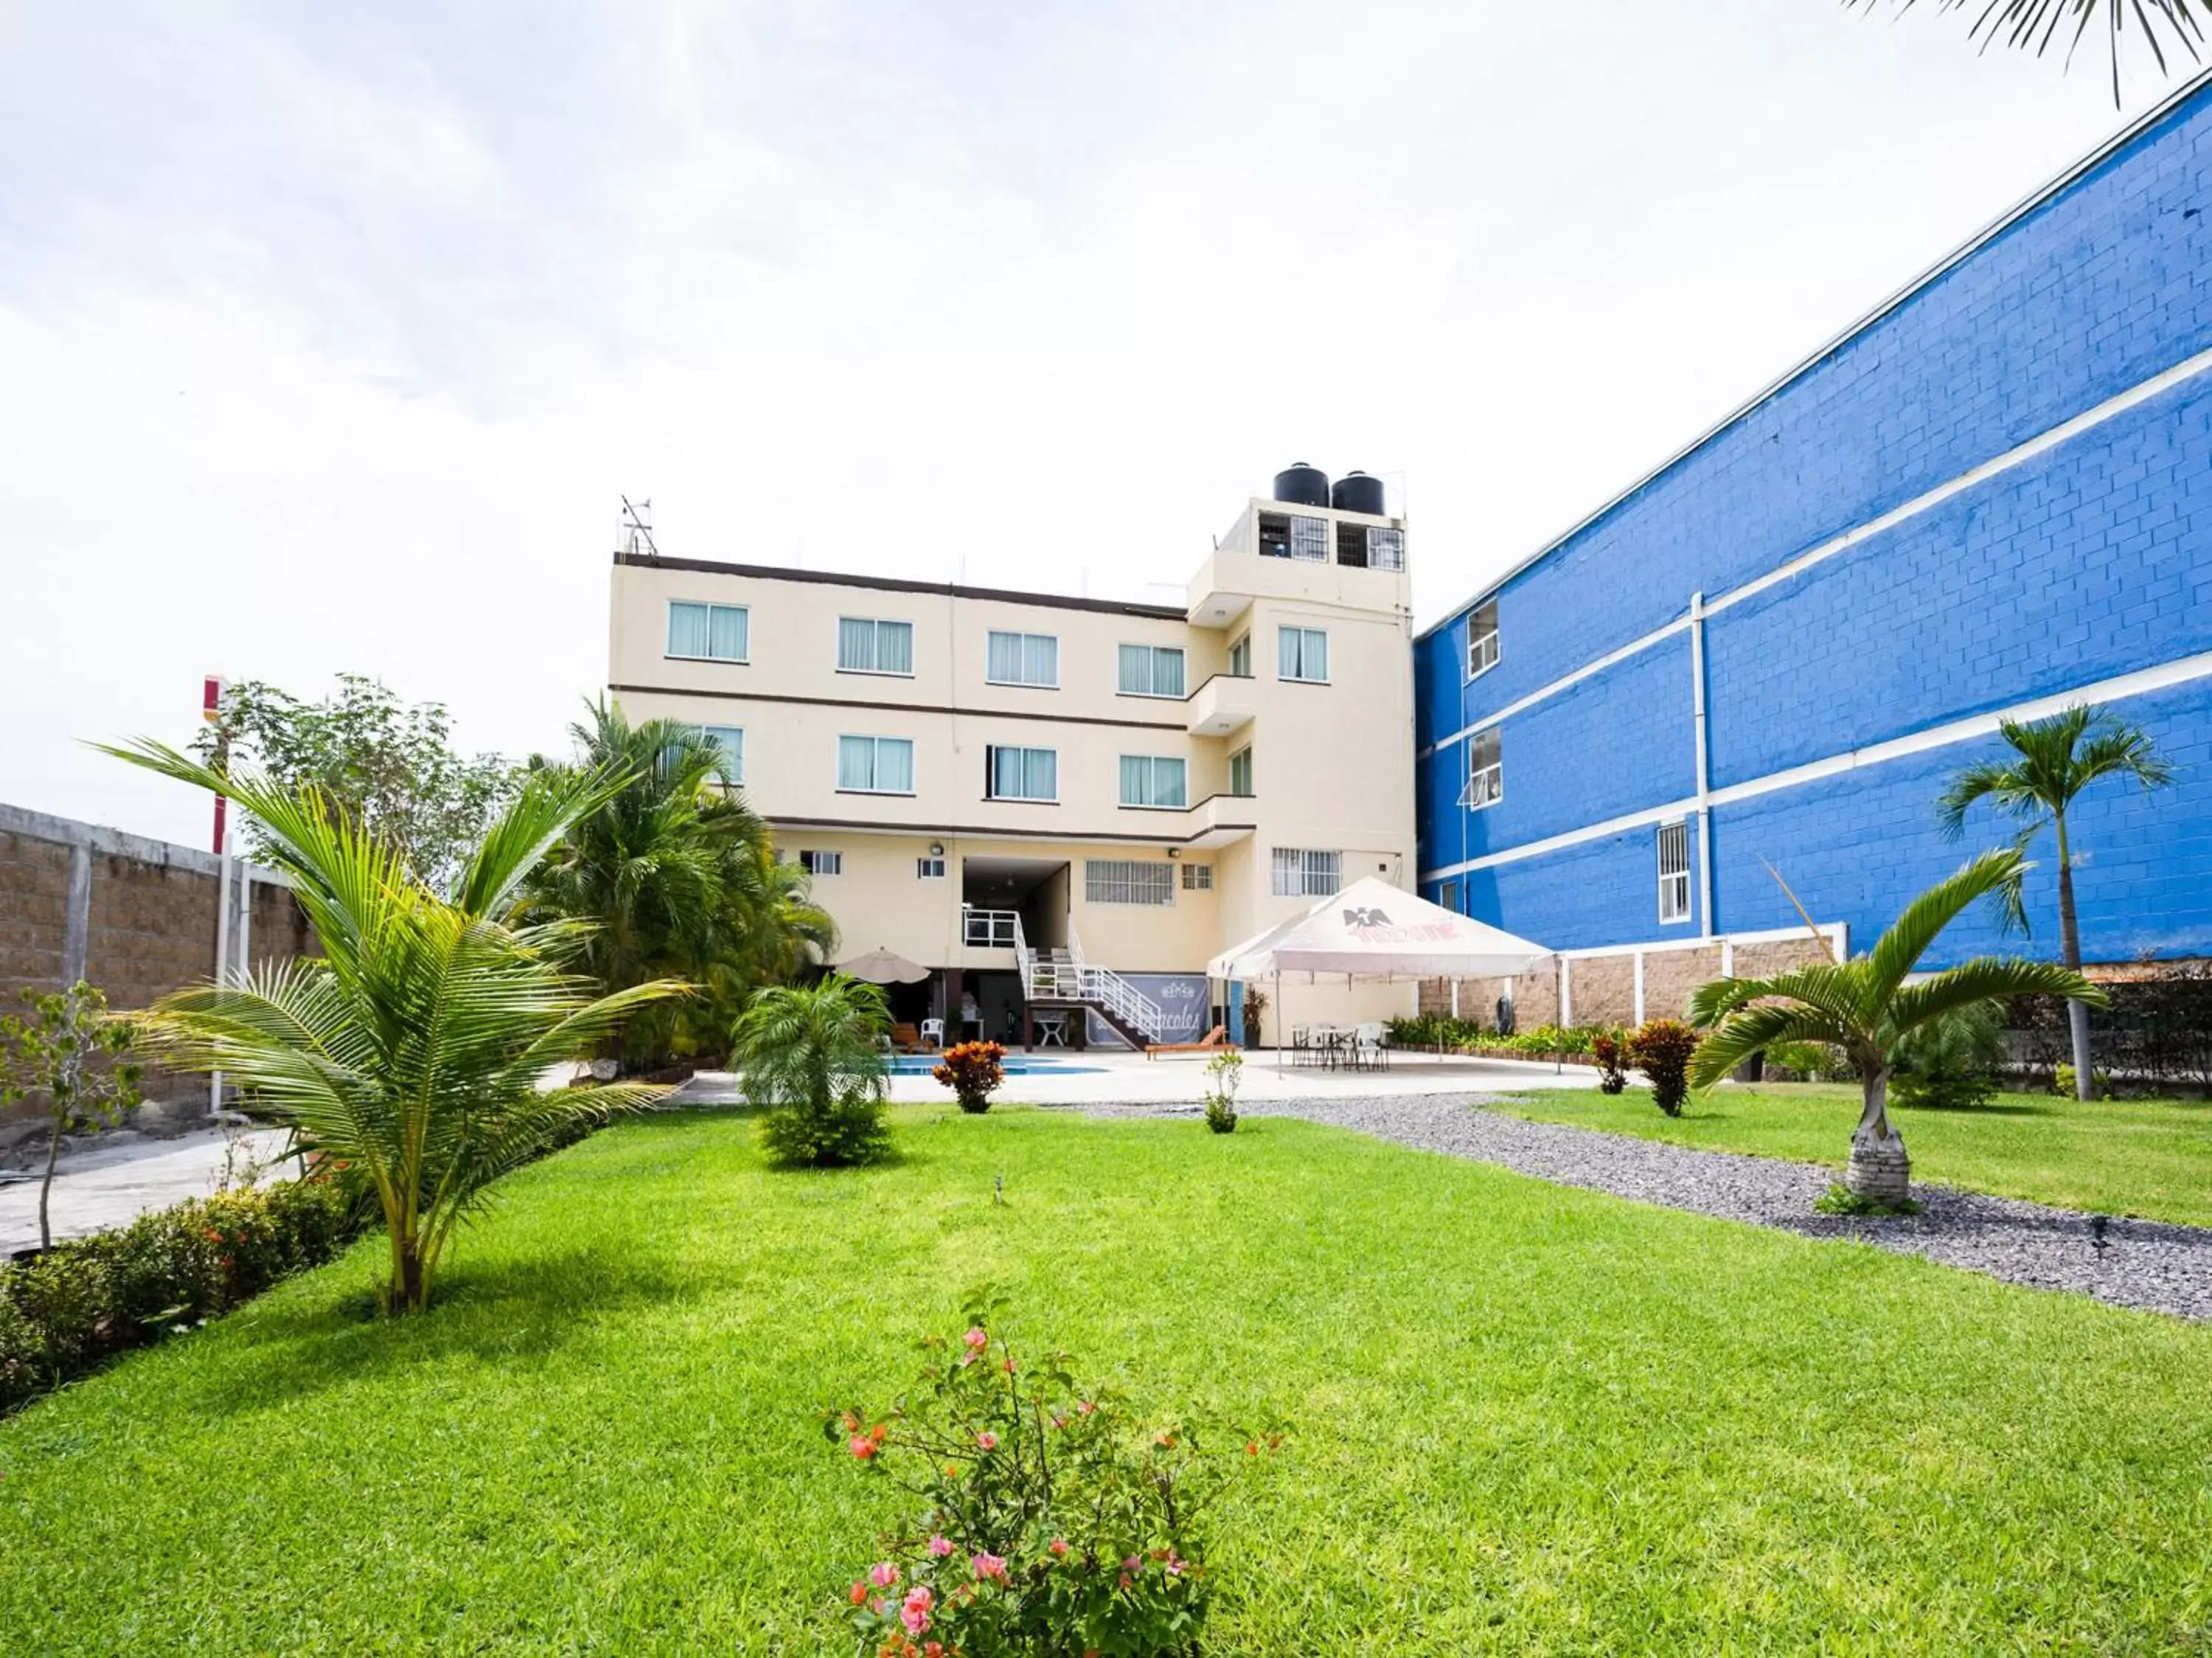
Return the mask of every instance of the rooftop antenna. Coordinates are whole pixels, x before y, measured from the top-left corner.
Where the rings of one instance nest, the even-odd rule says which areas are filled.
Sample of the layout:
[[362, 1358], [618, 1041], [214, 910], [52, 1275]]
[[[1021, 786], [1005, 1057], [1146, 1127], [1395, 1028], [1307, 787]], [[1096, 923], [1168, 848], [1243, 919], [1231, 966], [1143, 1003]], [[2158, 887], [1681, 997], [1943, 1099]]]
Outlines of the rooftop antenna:
[[653, 540], [649, 519], [652, 503], [648, 497], [634, 505], [627, 496], [623, 495], [623, 521], [619, 533], [618, 556], [629, 558], [658, 559], [658, 549]]

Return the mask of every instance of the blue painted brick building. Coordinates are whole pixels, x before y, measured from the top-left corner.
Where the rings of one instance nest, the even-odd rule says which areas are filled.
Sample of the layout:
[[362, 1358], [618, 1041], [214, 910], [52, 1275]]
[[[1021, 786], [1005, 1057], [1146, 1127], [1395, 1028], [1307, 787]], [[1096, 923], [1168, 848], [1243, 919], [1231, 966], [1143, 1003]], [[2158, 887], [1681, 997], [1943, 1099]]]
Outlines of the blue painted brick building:
[[[2059, 180], [1693, 446], [1421, 636], [1415, 645], [1422, 893], [1563, 951], [1620, 951], [1802, 928], [1769, 865], [1815, 917], [1864, 948], [1911, 894], [2008, 831], [1979, 808], [1962, 845], [1941, 836], [1933, 802], [1957, 768], [2001, 751], [1995, 722], [2094, 700], [2145, 725], [2179, 770], [2177, 785], [2148, 798], [2116, 782], [2098, 786], [2076, 809], [2084, 956], [2092, 962], [2212, 954], [2212, 89], [2192, 86]], [[2048, 836], [2028, 894], [2037, 951], [2055, 951], [2055, 897]], [[1931, 966], [2006, 945], [1989, 916], [1971, 914], [1945, 936]]]

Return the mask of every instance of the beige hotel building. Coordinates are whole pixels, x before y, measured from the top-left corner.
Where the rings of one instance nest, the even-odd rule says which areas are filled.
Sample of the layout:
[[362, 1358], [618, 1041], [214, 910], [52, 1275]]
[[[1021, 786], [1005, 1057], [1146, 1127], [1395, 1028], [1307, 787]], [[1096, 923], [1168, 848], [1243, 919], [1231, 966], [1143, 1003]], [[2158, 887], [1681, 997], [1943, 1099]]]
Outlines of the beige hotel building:
[[[884, 948], [931, 971], [924, 982], [889, 987], [901, 1020], [944, 1019], [947, 1033], [1075, 1045], [1194, 1040], [1214, 1021], [1241, 1025], [1242, 991], [1205, 978], [1209, 958], [1364, 875], [1411, 886], [1414, 859], [1412, 630], [1403, 520], [1388, 515], [1380, 481], [1355, 473], [1336, 482], [1303, 465], [1277, 476], [1273, 497], [1253, 499], [1190, 580], [1184, 605], [1164, 606], [619, 552], [611, 575], [609, 691], [634, 720], [672, 716], [718, 737], [750, 805], [774, 826], [781, 856], [802, 861], [842, 933], [841, 959]], [[1285, 984], [1282, 1007], [1264, 1016], [1266, 1040], [1293, 1021], [1375, 1019], [1412, 1009], [1412, 986]]]

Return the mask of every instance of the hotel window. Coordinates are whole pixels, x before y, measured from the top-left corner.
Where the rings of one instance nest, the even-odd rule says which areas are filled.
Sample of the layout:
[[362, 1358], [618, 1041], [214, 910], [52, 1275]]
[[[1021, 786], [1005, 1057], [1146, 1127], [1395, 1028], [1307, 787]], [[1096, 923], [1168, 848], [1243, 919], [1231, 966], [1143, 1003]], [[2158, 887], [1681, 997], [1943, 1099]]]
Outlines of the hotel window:
[[842, 792], [910, 795], [914, 793], [914, 746], [911, 740], [865, 736], [840, 735], [836, 788]]
[[1231, 646], [1228, 656], [1228, 673], [1231, 677], [1253, 678], [1251, 636], [1249, 632], [1240, 637]]
[[1057, 636], [991, 631], [987, 637], [987, 680], [991, 684], [1057, 688], [1059, 681]]
[[1460, 802], [1474, 811], [1494, 806], [1502, 800], [1502, 739], [1500, 730], [1495, 728], [1480, 733], [1468, 741], [1469, 781]]
[[1659, 919], [1662, 923], [1680, 923], [1691, 918], [1691, 875], [1686, 821], [1659, 826], [1656, 837], [1659, 908]]
[[1456, 881], [1445, 881], [1441, 886], [1438, 901], [1440, 907], [1456, 914], [1461, 912], [1460, 895], [1461, 890], [1460, 883]]
[[842, 851], [813, 850], [801, 850], [798, 856], [799, 863], [813, 876], [837, 876], [842, 875]]
[[940, 855], [921, 855], [917, 857], [917, 878], [927, 880], [945, 878], [946, 872], [945, 858]]
[[1290, 521], [1290, 557], [1295, 560], [1327, 563], [1330, 559], [1328, 521], [1296, 515]]
[[1125, 643], [1119, 647], [1119, 692], [1123, 694], [1179, 698], [1185, 695], [1185, 654], [1181, 649]]
[[987, 748], [987, 797], [991, 799], [1054, 802], [1057, 801], [1056, 753], [1055, 749], [994, 746]]
[[913, 625], [907, 621], [842, 617], [838, 621], [837, 670], [841, 672], [883, 674], [911, 677], [913, 673]]
[[1404, 570], [1403, 531], [1398, 528], [1370, 526], [1366, 532], [1368, 564], [1370, 568], [1396, 571]]
[[1254, 795], [1253, 748], [1248, 746], [1230, 755], [1228, 762], [1228, 794], [1234, 797], [1249, 798]]
[[1166, 906], [1174, 904], [1174, 864], [1165, 861], [1153, 863], [1128, 860], [1091, 860], [1085, 861], [1085, 900], [1092, 904]]
[[1328, 680], [1328, 638], [1326, 631], [1289, 626], [1279, 628], [1279, 679], [1285, 680], [1324, 683]]
[[1211, 891], [1213, 887], [1213, 869], [1210, 863], [1182, 863], [1182, 885], [1184, 891]]
[[1182, 808], [1188, 806], [1186, 761], [1178, 758], [1122, 755], [1120, 759], [1120, 804], [1126, 807]]
[[701, 736], [716, 746], [721, 752], [723, 775], [728, 783], [742, 785], [744, 781], [744, 733], [742, 728], [720, 725], [702, 725], [698, 728]]
[[747, 607], [672, 600], [668, 605], [667, 657], [744, 663], [749, 662], [749, 611]]
[[1329, 896], [1341, 888], [1341, 852], [1334, 850], [1325, 851], [1276, 847], [1272, 853], [1272, 893], [1277, 896]]
[[1468, 664], [1468, 676], [1469, 680], [1478, 677], [1497, 665], [1500, 658], [1500, 647], [1497, 603], [1493, 601], [1480, 607], [1470, 615], [1468, 625], [1469, 638]]

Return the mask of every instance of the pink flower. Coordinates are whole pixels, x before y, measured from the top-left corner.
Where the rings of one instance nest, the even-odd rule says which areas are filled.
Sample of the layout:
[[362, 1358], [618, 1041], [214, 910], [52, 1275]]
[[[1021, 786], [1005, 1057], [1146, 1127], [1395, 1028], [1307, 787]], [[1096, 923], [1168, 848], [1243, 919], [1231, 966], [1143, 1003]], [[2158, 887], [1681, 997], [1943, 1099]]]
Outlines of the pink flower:
[[1068, 1425], [1067, 1419], [1065, 1416], [1056, 1415], [1050, 1418], [1052, 1427], [1057, 1429], [1063, 1429]]
[[856, 1459], [866, 1460], [875, 1455], [878, 1448], [876, 1442], [866, 1436], [855, 1435], [848, 1441], [848, 1449]]
[[1133, 1554], [1121, 1562], [1124, 1570], [1133, 1572], [1140, 1569], [1142, 1563], [1140, 1556]]
[[1170, 1550], [1166, 1564], [1166, 1570], [1170, 1576], [1178, 1576], [1183, 1574], [1188, 1564]]
[[871, 1569], [868, 1574], [868, 1581], [878, 1588], [888, 1588], [899, 1582], [900, 1573], [898, 1567], [891, 1562], [884, 1561], [878, 1564]]
[[975, 1326], [967, 1331], [963, 1338], [965, 1344], [971, 1351], [980, 1351], [988, 1345], [988, 1337], [981, 1326]]
[[1079, 1401], [1078, 1408], [1080, 1413], [1086, 1416], [1093, 1413], [1097, 1408], [1094, 1403], [1086, 1399]]
[[988, 1552], [979, 1552], [973, 1557], [971, 1564], [977, 1579], [1006, 1582], [1007, 1576], [1007, 1564], [1005, 1558]]
[[940, 1534], [930, 1538], [927, 1545], [930, 1554], [939, 1558], [949, 1557], [954, 1551], [954, 1546], [949, 1539]]
[[987, 1452], [995, 1449], [1000, 1442], [997, 1435], [988, 1430], [978, 1434], [976, 1442], [981, 1450]]
[[1069, 1545], [1064, 1538], [1055, 1538], [1051, 1540], [1048, 1546], [1050, 1553], [1056, 1557], [1065, 1557], [1069, 1551]]
[[933, 1593], [927, 1586], [917, 1586], [906, 1597], [900, 1612], [901, 1621], [909, 1634], [918, 1635], [927, 1631], [930, 1625], [929, 1613], [934, 1603]]

